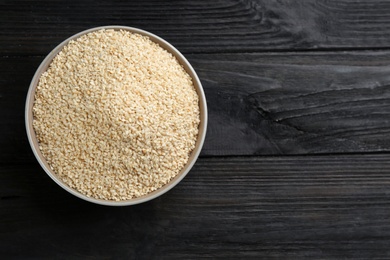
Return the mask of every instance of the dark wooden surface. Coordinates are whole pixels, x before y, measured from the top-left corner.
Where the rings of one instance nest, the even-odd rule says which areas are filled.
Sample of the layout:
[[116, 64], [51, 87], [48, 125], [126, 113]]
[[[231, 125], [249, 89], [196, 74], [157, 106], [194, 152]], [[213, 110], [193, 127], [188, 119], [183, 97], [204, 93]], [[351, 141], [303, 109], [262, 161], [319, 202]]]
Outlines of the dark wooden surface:
[[[291, 1], [239, 0], [215, 1], [91, 1], [0, 1], [0, 257], [6, 259], [172, 259], [220, 258], [247, 259], [390, 259], [390, 1], [318, 0]], [[52, 48], [71, 35], [87, 28], [115, 24], [142, 28], [162, 36], [180, 49], [193, 65], [203, 83], [209, 107], [209, 124], [207, 137], [201, 157], [187, 177], [170, 192], [150, 202], [132, 207], [113, 208], [91, 204], [76, 198], [59, 188], [39, 167], [28, 145], [24, 125], [24, 105], [28, 87], [35, 70]]]

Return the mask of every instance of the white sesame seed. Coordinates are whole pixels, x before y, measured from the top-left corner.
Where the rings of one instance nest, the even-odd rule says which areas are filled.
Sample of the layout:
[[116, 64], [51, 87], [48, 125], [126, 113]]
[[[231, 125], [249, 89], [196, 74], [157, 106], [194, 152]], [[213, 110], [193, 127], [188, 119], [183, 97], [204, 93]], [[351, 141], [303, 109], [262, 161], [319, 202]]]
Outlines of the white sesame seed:
[[188, 161], [190, 154], [194, 148], [198, 132], [199, 120], [199, 100], [191, 78], [173, 55], [152, 41], [148, 37], [122, 30], [100, 30], [89, 33], [69, 42], [53, 60], [46, 72], [42, 74], [36, 90], [33, 111], [33, 125], [39, 144], [39, 148], [53, 171], [69, 186], [90, 197], [113, 201], [126, 200], [145, 195], [162, 187], [178, 174]]

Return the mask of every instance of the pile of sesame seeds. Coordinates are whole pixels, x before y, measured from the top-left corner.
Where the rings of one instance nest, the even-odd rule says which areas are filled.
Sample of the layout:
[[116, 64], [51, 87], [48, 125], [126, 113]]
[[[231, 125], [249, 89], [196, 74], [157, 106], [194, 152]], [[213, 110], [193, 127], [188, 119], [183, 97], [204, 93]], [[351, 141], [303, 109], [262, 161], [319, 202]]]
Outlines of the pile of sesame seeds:
[[199, 114], [199, 100], [191, 78], [174, 56], [145, 36], [127, 31], [105, 29], [89, 33], [69, 42], [52, 61], [48, 69], [41, 76], [36, 90], [33, 108], [33, 125], [39, 144], [39, 148], [51, 168], [63, 182], [81, 193], [93, 198], [116, 201], [127, 200], [145, 195], [162, 187], [175, 177], [185, 166], [196, 143], [200, 118]]

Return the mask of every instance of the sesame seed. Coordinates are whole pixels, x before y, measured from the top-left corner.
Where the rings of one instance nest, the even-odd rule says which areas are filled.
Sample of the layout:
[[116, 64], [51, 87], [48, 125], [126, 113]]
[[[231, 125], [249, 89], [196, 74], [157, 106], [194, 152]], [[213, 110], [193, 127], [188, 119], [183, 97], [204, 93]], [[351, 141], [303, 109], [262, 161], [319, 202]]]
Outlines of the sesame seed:
[[61, 180], [70, 187], [87, 196], [105, 200], [118, 201], [127, 200], [145, 195], [162, 187], [171, 181], [185, 167], [191, 153], [195, 147], [200, 119], [199, 99], [190, 76], [174, 56], [162, 47], [145, 36], [124, 30], [104, 29], [89, 33], [69, 42], [55, 57], [46, 71], [41, 75], [35, 94], [33, 109], [33, 125], [40, 149], [50, 167]]

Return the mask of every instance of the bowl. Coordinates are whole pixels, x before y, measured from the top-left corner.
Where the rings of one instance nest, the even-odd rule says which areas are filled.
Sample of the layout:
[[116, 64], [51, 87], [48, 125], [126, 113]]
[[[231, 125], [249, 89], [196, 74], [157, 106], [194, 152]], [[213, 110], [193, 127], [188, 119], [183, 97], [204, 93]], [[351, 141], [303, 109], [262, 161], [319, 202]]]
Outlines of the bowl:
[[[160, 196], [171, 189], [183, 179], [192, 168], [199, 155], [203, 145], [206, 133], [208, 117], [206, 99], [201, 83], [196, 73], [193, 68], [184, 56], [174, 47], [166, 41], [159, 37], [149, 32], [136, 28], [124, 26], [103, 26], [89, 29], [76, 34], [65, 40], [50, 52], [39, 66], [30, 84], [26, 100], [25, 113], [25, 122], [28, 139], [33, 152], [38, 162], [51, 179], [55, 181], [58, 185], [73, 195], [86, 201], [98, 204], [110, 206], [120, 206], [133, 205], [149, 201]], [[88, 33], [102, 29], [126, 30], [133, 33], [137, 33], [141, 35], [148, 36], [150, 40], [158, 44], [164, 49], [173, 54], [193, 80], [194, 86], [199, 97], [200, 118], [199, 131], [194, 149], [191, 154], [187, 163], [181, 171], [168, 183], [157, 190], [140, 197], [121, 201], [116, 201], [106, 200], [89, 197], [70, 187], [63, 182], [50, 167], [40, 150], [36, 135], [33, 126], [33, 114], [32, 110], [34, 102], [34, 97], [37, 85], [42, 74], [46, 71], [53, 59], [63, 48], [68, 42]]]

